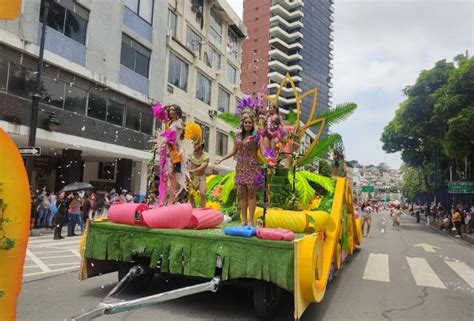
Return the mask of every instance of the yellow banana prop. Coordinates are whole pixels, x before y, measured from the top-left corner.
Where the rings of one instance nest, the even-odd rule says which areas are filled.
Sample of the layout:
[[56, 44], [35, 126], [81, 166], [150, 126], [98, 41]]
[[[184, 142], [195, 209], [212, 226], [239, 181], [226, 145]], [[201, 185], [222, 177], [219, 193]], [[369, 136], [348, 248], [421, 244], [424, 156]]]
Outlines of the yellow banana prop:
[[24, 261], [28, 238], [30, 219], [30, 195], [28, 179], [23, 163], [22, 159], [15, 144], [5, 132], [0, 127], [0, 149], [1, 153], [0, 162], [0, 276], [0, 314], [1, 320], [16, 320], [16, 310], [17, 298], [20, 292], [22, 283]]

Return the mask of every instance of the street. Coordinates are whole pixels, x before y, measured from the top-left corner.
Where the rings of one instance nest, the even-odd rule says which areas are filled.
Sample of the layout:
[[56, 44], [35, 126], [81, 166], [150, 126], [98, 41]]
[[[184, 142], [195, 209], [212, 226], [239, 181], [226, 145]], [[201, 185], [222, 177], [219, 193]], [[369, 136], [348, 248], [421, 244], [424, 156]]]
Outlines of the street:
[[[346, 264], [330, 285], [322, 303], [312, 305], [304, 314], [302, 320], [323, 320], [327, 321], [356, 320], [472, 320], [474, 313], [474, 258], [472, 246], [442, 234], [428, 226], [416, 223], [415, 218], [402, 214], [400, 231], [392, 230], [391, 219], [387, 212], [375, 214], [370, 236], [364, 239], [362, 247]], [[95, 306], [112, 288], [118, 279], [116, 273], [100, 276], [81, 282], [77, 280], [78, 252], [79, 237], [55, 241], [43, 237], [30, 239], [25, 267], [25, 276], [18, 309], [18, 320], [64, 320]], [[104, 320], [257, 320], [253, 311], [251, 291], [244, 288], [224, 287], [214, 294], [210, 293], [200, 294], [125, 313], [98, 318]], [[276, 320], [292, 320], [292, 301], [288, 294]], [[152, 288], [167, 288], [180, 285], [181, 282], [155, 279]]]

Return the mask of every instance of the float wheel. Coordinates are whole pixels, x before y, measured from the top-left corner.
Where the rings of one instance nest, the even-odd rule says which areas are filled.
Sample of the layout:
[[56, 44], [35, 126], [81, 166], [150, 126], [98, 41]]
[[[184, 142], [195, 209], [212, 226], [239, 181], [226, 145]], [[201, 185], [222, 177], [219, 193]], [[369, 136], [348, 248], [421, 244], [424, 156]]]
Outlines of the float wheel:
[[260, 280], [255, 280], [254, 284], [253, 293], [254, 308], [257, 316], [265, 320], [271, 320], [276, 313], [282, 296], [282, 289], [273, 283]]

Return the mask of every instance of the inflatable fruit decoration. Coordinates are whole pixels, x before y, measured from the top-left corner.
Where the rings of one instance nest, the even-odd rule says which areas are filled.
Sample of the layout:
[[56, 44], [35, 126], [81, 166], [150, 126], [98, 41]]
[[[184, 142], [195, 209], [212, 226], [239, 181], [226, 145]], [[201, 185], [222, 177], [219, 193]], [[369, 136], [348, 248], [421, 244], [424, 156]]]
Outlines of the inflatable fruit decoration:
[[30, 196], [29, 185], [27, 176], [22, 159], [15, 144], [4, 131], [0, 127], [0, 244], [0, 316], [1, 320], [15, 320], [17, 299], [21, 289], [22, 282], [24, 261], [28, 238], [30, 222]]

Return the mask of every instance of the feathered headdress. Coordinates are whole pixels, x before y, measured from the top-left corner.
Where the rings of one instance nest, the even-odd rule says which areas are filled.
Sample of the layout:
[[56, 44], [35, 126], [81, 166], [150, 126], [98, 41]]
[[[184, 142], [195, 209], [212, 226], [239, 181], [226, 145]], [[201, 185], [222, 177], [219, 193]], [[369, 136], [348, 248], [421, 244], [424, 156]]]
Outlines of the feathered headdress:
[[256, 100], [252, 99], [253, 98], [249, 96], [249, 97], [244, 98], [238, 106], [237, 109], [237, 114], [240, 114], [241, 119], [243, 119], [249, 117], [255, 120], [257, 116], [257, 109], [258, 111]]
[[200, 125], [194, 122], [187, 122], [185, 128], [185, 138], [188, 139], [192, 140], [194, 148], [199, 146], [202, 145], [203, 141], [202, 140], [202, 130]]

